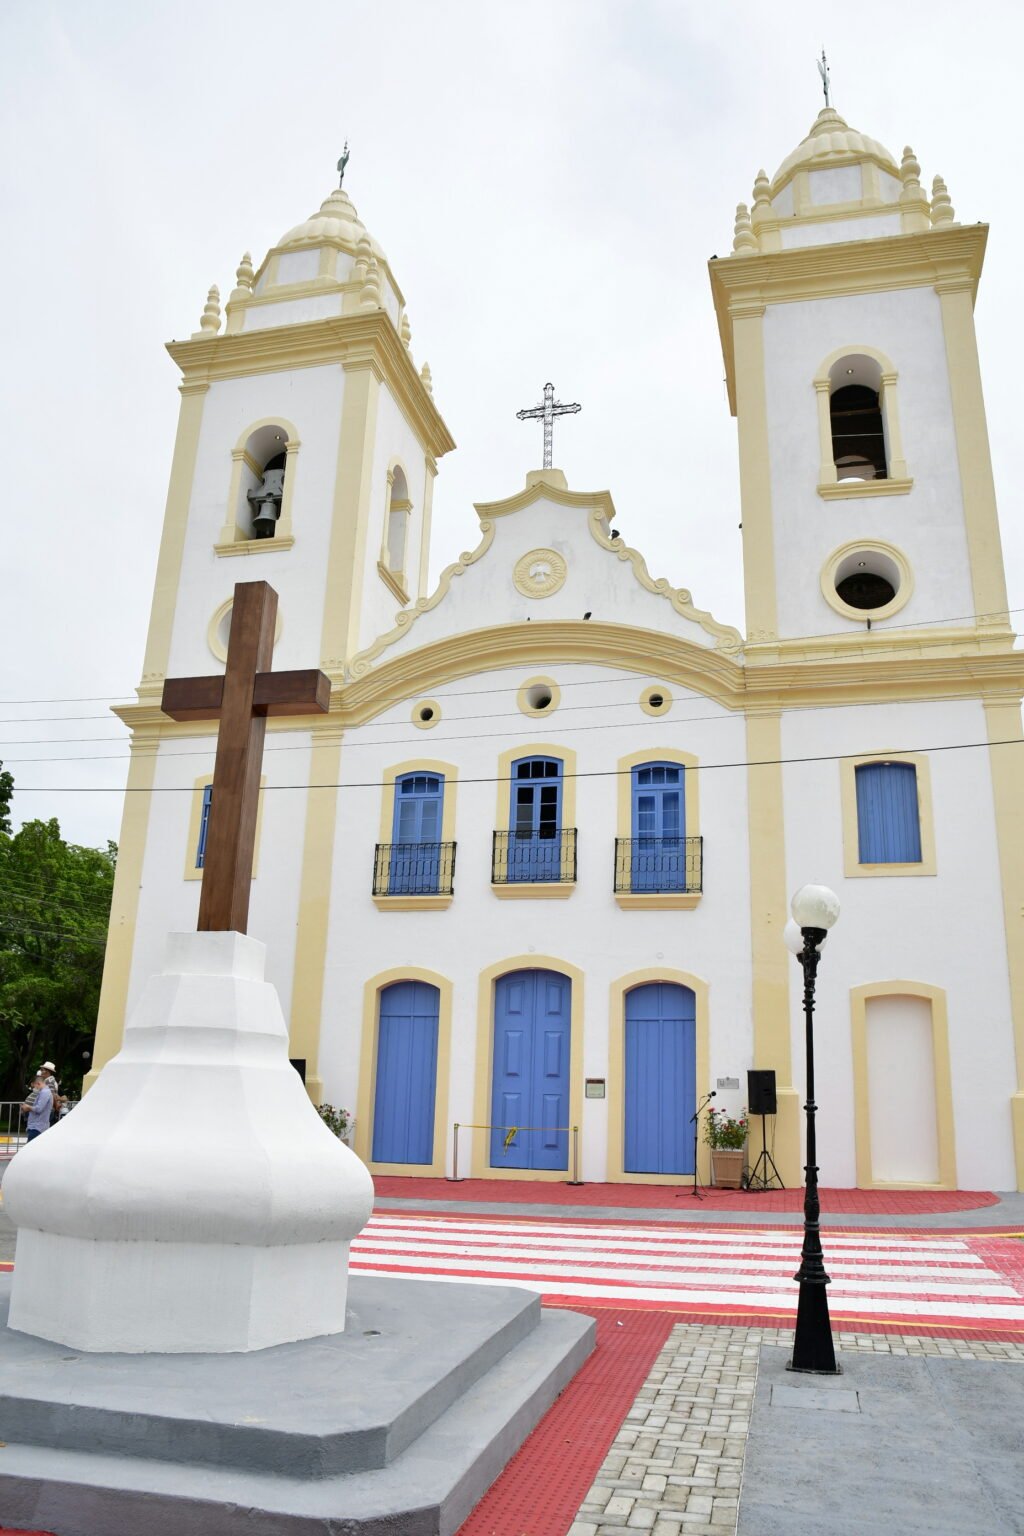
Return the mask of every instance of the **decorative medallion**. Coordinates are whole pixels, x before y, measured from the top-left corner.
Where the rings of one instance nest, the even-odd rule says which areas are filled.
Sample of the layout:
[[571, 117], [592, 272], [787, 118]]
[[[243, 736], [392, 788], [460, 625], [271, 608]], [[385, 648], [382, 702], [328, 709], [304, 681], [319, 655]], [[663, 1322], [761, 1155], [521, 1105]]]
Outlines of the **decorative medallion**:
[[561, 589], [566, 579], [567, 569], [565, 558], [551, 548], [538, 548], [527, 553], [518, 560], [513, 571], [513, 581], [516, 588], [522, 595], [531, 598], [542, 598], [552, 595]]

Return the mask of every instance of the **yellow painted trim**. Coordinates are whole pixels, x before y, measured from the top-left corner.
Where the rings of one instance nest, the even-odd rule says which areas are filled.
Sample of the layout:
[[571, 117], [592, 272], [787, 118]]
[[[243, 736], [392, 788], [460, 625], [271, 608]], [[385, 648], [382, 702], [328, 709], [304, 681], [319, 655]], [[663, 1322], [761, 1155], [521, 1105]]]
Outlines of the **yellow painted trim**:
[[236, 542], [214, 544], [214, 553], [220, 557], [242, 556], [275, 553], [290, 549], [294, 546], [295, 541], [293, 536], [283, 536], [278, 532], [273, 538], [261, 539], [241, 539]]
[[216, 380], [249, 377], [264, 373], [280, 373], [299, 368], [337, 365], [371, 367], [389, 383], [399, 408], [426, 450], [438, 458], [456, 446], [432, 397], [421, 381], [389, 315], [380, 308], [264, 329], [170, 342], [166, 348], [181, 369], [187, 385], [195, 383], [207, 386]]
[[[855, 757], [844, 758], [839, 761], [844, 857], [844, 874], [849, 877], [935, 876], [937, 872], [930, 766], [927, 754], [902, 752], [888, 753], [882, 751]], [[859, 858], [859, 833], [856, 794], [856, 770], [860, 766], [880, 762], [906, 763], [915, 765], [916, 772], [920, 839], [922, 859], [916, 863], [862, 864]]]
[[[233, 594], [219, 605], [210, 619], [207, 629], [207, 644], [211, 654], [220, 662], [226, 665], [227, 655], [227, 646], [221, 638], [219, 631], [222, 622], [232, 608], [234, 599]], [[275, 649], [279, 642], [283, 631], [283, 615], [280, 606], [277, 611], [273, 645]]]
[[[433, 729], [444, 716], [439, 702], [433, 698], [424, 698], [417, 701], [412, 710], [410, 718], [415, 727], [422, 730]], [[421, 719], [421, 711], [428, 709], [434, 711], [429, 719]]]
[[456, 764], [427, 758], [413, 758], [403, 762], [386, 767], [381, 775], [383, 788], [378, 843], [391, 844], [394, 823], [395, 787], [398, 778], [409, 773], [422, 773], [440, 775], [444, 780], [441, 837], [441, 842], [454, 842], [456, 829], [456, 804], [459, 770]]
[[[203, 869], [195, 866], [201, 820], [203, 793], [206, 787], [212, 784], [214, 776], [212, 770], [194, 779], [183, 878], [190, 881], [202, 881]], [[258, 797], [257, 816], [251, 879], [257, 878], [265, 801], [264, 789], [268, 780], [265, 774], [260, 777], [260, 792]], [[211, 757], [215, 751], [216, 741], [211, 744]]]
[[432, 503], [434, 482], [437, 475], [437, 464], [435, 458], [427, 452], [424, 457], [424, 478], [417, 592], [417, 599], [424, 600], [427, 596], [429, 573], [430, 541], [432, 518]]
[[326, 594], [321, 642], [322, 664], [340, 674], [357, 647], [361, 606], [362, 582], [368, 528], [380, 384], [379, 374], [369, 366], [346, 371], [326, 578]]
[[817, 494], [825, 500], [847, 500], [908, 494], [912, 489], [914, 484], [913, 478], [895, 479], [888, 478], [862, 482], [846, 480], [833, 483], [818, 483]]
[[[641, 985], [653, 982], [678, 984], [694, 991], [696, 1007], [696, 1090], [698, 1102], [707, 1092], [710, 1080], [709, 984], [705, 979], [685, 971], [658, 966], [636, 970], [613, 981], [610, 988], [607, 1099], [608, 1111], [606, 1181], [614, 1183], [663, 1184], [691, 1178], [687, 1175], [627, 1173], [624, 1169], [625, 1061], [625, 1011], [628, 992]], [[701, 1139], [698, 1145], [698, 1173], [703, 1184], [710, 1183], [710, 1150]]]
[[409, 605], [410, 599], [398, 575], [391, 571], [382, 561], [377, 561], [377, 571], [380, 578], [398, 601], [405, 607]]
[[412, 894], [403, 896], [373, 896], [372, 900], [377, 909], [384, 912], [444, 910], [451, 906], [454, 895], [426, 894], [417, 895]]
[[[449, 1127], [448, 1110], [451, 1068], [452, 1002], [453, 990], [451, 981], [439, 973], [416, 966], [398, 966], [379, 973], [364, 984], [359, 1081], [357, 1096], [354, 1150], [371, 1171], [383, 1175], [444, 1176]], [[379, 1019], [379, 995], [388, 985], [403, 981], [418, 981], [434, 986], [439, 991], [439, 1008], [432, 1160], [430, 1164], [398, 1164], [373, 1162], [371, 1155], [373, 1142], [373, 1113]]]
[[[673, 702], [673, 695], [667, 687], [659, 684], [649, 686], [642, 691], [639, 700], [640, 708], [647, 714], [653, 717], [659, 717], [668, 713], [671, 709]], [[652, 697], [661, 696], [662, 703], [655, 705], [651, 702]]]
[[[1024, 785], [1019, 748], [990, 746], [989, 753], [1000, 867], [1012, 1023], [1016, 1066], [1016, 1091], [1010, 1099], [1018, 1190], [1024, 1191]], [[1020, 742], [1023, 736], [1019, 700], [994, 701], [986, 699], [984, 705], [989, 742]]]
[[[747, 716], [746, 731], [748, 760], [747, 779], [750, 870], [750, 906], [752, 961], [753, 1067], [776, 1071], [778, 1108], [774, 1156], [786, 1187], [798, 1187], [802, 1181], [800, 1097], [794, 1084], [791, 1047], [790, 988], [791, 957], [781, 937], [789, 912], [783, 803], [781, 719], [778, 712]], [[752, 1134], [749, 1154], [753, 1160], [761, 1148]]]
[[[851, 1014], [857, 1183], [859, 1188], [920, 1188], [957, 1189], [956, 1157], [946, 994], [943, 988], [909, 980], [894, 980], [851, 987]], [[908, 996], [927, 1000], [931, 1006], [934, 1066], [934, 1085], [940, 1181], [929, 1185], [893, 1183], [874, 1179], [871, 1150], [866, 1018], [866, 1004], [870, 998]]]
[[343, 733], [332, 720], [312, 731], [309, 777], [310, 785], [306, 798], [289, 1031], [291, 1057], [306, 1059], [306, 1089], [313, 1103], [319, 1104], [323, 1097], [323, 1082], [319, 1072], [319, 1053], [336, 828], [337, 803]]
[[210, 385], [205, 381], [186, 382], [180, 387], [181, 403], [161, 538], [141, 684], [159, 689], [166, 674], [181, 574], [181, 569], [206, 392]]
[[[616, 838], [632, 838], [632, 769], [648, 763], [665, 762], [684, 767], [684, 835], [688, 838], [700, 836], [699, 797], [700, 793], [699, 760], [694, 754], [676, 747], [652, 746], [621, 757], [616, 762], [617, 782]], [[701, 894], [674, 892], [613, 893], [617, 904], [621, 909], [654, 910], [693, 910], [700, 904]]]
[[[566, 977], [571, 983], [569, 1124], [580, 1127], [580, 1167], [583, 1163], [583, 1128], [584, 972], [574, 965], [549, 955], [533, 953], [509, 957], [484, 969], [479, 977], [474, 1106], [474, 1122], [481, 1127], [490, 1121], [493, 1065], [493, 1022], [495, 985], [501, 977], [517, 970], [549, 970]], [[567, 1170], [527, 1170], [493, 1167], [489, 1163], [489, 1132], [475, 1128], [471, 1133], [470, 1169], [473, 1177], [554, 1182], [564, 1182], [572, 1175], [572, 1136], [569, 1132]]]
[[763, 328], [764, 304], [753, 302], [731, 314], [735, 366], [746, 626], [748, 635], [757, 639], [773, 638], [778, 632], [773, 516], [771, 486], [766, 371]]
[[[545, 756], [559, 759], [562, 763], [561, 825], [563, 829], [576, 828], [577, 755], [573, 749], [547, 743], [525, 742], [500, 753], [497, 766], [496, 830], [504, 832], [512, 829], [512, 768], [514, 763], [523, 758]], [[566, 899], [575, 888], [575, 882], [499, 882], [492, 883], [492, 890], [502, 899], [526, 899], [538, 896], [549, 899]]]
[[[411, 482], [403, 460], [397, 455], [389, 461], [385, 477], [385, 491], [380, 553], [378, 571], [386, 582], [390, 576], [396, 585], [393, 589], [404, 605], [408, 604], [405, 575], [408, 560], [413, 504], [409, 497], [395, 500], [393, 490], [395, 470], [401, 470], [408, 492], [411, 488]], [[391, 568], [389, 544], [392, 514], [402, 512], [407, 518], [403, 548], [403, 561], [400, 569]]]
[[708, 611], [698, 609], [693, 603], [691, 593], [685, 589], [672, 587], [667, 578], [652, 578], [642, 555], [620, 538], [612, 540], [599, 508], [590, 513], [588, 523], [592, 538], [604, 550], [614, 554], [618, 560], [629, 563], [638, 582], [648, 592], [668, 600], [676, 613], [696, 624], [714, 639], [716, 649], [733, 655], [742, 649], [743, 640], [738, 630], [717, 622]]
[[[519, 687], [516, 698], [517, 706], [524, 715], [533, 718], [537, 718], [553, 714], [561, 702], [561, 691], [556, 681], [548, 675], [537, 675], [527, 678]], [[540, 708], [532, 707], [528, 698], [529, 689], [541, 685], [549, 689], [551, 696], [550, 703]]]
[[[298, 451], [301, 445], [296, 426], [285, 417], [271, 416], [252, 421], [242, 432], [231, 451], [232, 466], [224, 521], [215, 550], [218, 554], [232, 553], [230, 546], [236, 544], [254, 545], [277, 544], [283, 539], [293, 542], [293, 520], [292, 511]], [[262, 468], [252, 457], [247, 446], [253, 436], [265, 427], [279, 427], [282, 432], [282, 451], [287, 455], [281, 508], [274, 540], [254, 540], [238, 520], [241, 510], [241, 473], [244, 466], [257, 476], [262, 474]]]
[[734, 318], [756, 306], [935, 285], [941, 281], [964, 282], [972, 295], [976, 291], [984, 258], [988, 230], [986, 224], [949, 226], [925, 231], [766, 252], [739, 260], [711, 260], [708, 267], [721, 338], [730, 408], [736, 415], [738, 371], [734, 334]]
[[83, 1093], [91, 1087], [102, 1068], [121, 1048], [135, 939], [144, 860], [157, 761], [158, 737], [150, 730], [136, 731], [131, 739], [127, 789], [124, 800], [91, 1067], [83, 1082]]
[[979, 628], [1008, 629], [1006, 585], [973, 311], [973, 291], [961, 282], [937, 282], [945, 343], [975, 611]]
[[[895, 545], [879, 539], [861, 539], [848, 542], [834, 549], [827, 558], [821, 570], [820, 583], [822, 594], [831, 608], [843, 617], [864, 624], [869, 620], [873, 623], [890, 617], [904, 608], [912, 595], [914, 588], [912, 567], [906, 554]], [[839, 565], [849, 557], [861, 553], [870, 555], [876, 552], [883, 554], [895, 564], [899, 573], [899, 586], [891, 601], [874, 609], [858, 609], [844, 602], [836, 590], [835, 577]]]
[[576, 881], [563, 880], [546, 882], [526, 882], [492, 883], [491, 890], [496, 897], [503, 900], [522, 900], [531, 899], [564, 900], [572, 896], [576, 888]]

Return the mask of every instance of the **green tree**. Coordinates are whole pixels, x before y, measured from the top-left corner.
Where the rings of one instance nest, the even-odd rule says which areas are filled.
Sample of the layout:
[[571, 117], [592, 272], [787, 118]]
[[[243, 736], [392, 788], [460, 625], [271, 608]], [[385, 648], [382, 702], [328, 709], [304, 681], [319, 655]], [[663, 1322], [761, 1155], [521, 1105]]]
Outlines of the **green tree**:
[[89, 1057], [96, 1020], [116, 857], [116, 846], [110, 843], [105, 851], [68, 844], [62, 839], [57, 819], [28, 821], [15, 836], [0, 835], [0, 1089], [3, 1099], [21, 1098], [31, 1071], [47, 1057], [56, 1063], [63, 1093], [78, 1094]]
[[3, 770], [3, 764], [0, 760], [0, 834], [11, 834], [10, 805], [14, 790], [14, 779], [12, 774], [8, 771]]

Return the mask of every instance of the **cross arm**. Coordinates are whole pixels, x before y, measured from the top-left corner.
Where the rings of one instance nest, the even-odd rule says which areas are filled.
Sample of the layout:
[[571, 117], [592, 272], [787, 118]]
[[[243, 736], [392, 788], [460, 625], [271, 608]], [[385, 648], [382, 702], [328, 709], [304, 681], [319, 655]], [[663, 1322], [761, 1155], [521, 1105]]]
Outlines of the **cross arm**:
[[[254, 682], [252, 706], [254, 714], [281, 716], [329, 712], [331, 680], [318, 668], [290, 671], [257, 673]], [[160, 704], [163, 712], [178, 722], [217, 719], [221, 712], [224, 687], [224, 675], [166, 679]]]

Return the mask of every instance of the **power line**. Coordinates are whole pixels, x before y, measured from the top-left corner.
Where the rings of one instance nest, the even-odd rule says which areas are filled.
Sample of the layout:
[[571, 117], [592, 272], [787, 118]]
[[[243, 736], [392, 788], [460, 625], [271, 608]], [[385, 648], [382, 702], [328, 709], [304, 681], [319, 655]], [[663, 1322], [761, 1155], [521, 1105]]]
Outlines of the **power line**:
[[[1024, 612], [1024, 606], [1009, 609], [941, 617], [898, 624], [885, 623], [884, 630], [874, 630], [873, 634], [919, 630], [941, 625], [963, 623], [973, 620], [1009, 617]], [[60, 703], [103, 702], [131, 708], [138, 701], [128, 696], [136, 691], [132, 689], [121, 694], [44, 699], [0, 699], [0, 707], [27, 706], [43, 707]], [[110, 720], [108, 711], [99, 715], [51, 716], [47, 718], [21, 717], [0, 718], [0, 724], [17, 723], [47, 724], [81, 720]], [[848, 639], [862, 632], [848, 629], [789, 637], [792, 642], [806, 643]], [[446, 699], [478, 696], [505, 692], [514, 685], [508, 684], [498, 688], [459, 690], [437, 696]], [[561, 683], [561, 688], [607, 685], [608, 679], [587, 679]], [[890, 654], [905, 647], [882, 647], [872, 643], [869, 655]], [[554, 662], [550, 665], [580, 665], [574, 662], [561, 663]]]
[[[650, 728], [650, 718], [657, 718], [663, 726], [742, 720], [763, 717], [768, 708], [754, 703], [745, 710], [701, 715], [670, 715], [562, 727], [557, 733], [560, 737], [597, 730]], [[927, 700], [844, 700], [831, 704], [788, 705], [786, 714], [817, 713], [850, 708], [880, 708], [919, 703], [955, 702], [976, 703], [978, 698], [961, 694], [934, 695]], [[114, 754], [84, 754], [3, 759], [12, 766], [68, 762], [131, 761], [131, 751]], [[523, 731], [503, 730], [457, 734], [443, 732], [434, 739], [438, 745], [464, 741], [485, 741], [490, 739], [525, 740], [536, 735], [537, 723]], [[200, 757], [208, 759], [215, 753], [212, 746], [171, 750], [174, 738], [158, 760], [164, 763], [177, 759]], [[410, 746], [410, 737], [365, 740], [346, 738], [346, 750], [395, 745]], [[264, 754], [310, 750], [310, 742], [264, 747]], [[1020, 700], [1020, 694], [1014, 689], [985, 695], [989, 699]], [[630, 708], [631, 701], [622, 700], [596, 706], [592, 708]], [[496, 715], [471, 717], [475, 719], [499, 719], [507, 717], [504, 711]], [[535, 722], [545, 721], [555, 716], [555, 711], [534, 717]], [[569, 709], [587, 709], [591, 706], [568, 706]], [[16, 793], [21, 793], [22, 786], [17, 784]]]
[[[1024, 745], [1024, 739], [1014, 738], [883, 749], [874, 753], [862, 751], [833, 754], [817, 754], [767, 759], [741, 759], [716, 763], [705, 763], [686, 768], [688, 773], [704, 773], [721, 770], [847, 761], [873, 756], [883, 759], [912, 755]], [[80, 794], [98, 793], [135, 794], [196, 794], [195, 785], [137, 786], [18, 786], [18, 793], [54, 794], [59, 793]], [[387, 781], [371, 781], [300, 783], [261, 786], [261, 792], [332, 789], [339, 790], [392, 788]], [[563, 780], [630, 776], [633, 768], [563, 772]], [[458, 778], [459, 785], [513, 783], [518, 781], [507, 775], [484, 775]]]

